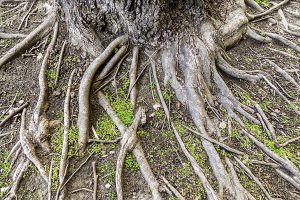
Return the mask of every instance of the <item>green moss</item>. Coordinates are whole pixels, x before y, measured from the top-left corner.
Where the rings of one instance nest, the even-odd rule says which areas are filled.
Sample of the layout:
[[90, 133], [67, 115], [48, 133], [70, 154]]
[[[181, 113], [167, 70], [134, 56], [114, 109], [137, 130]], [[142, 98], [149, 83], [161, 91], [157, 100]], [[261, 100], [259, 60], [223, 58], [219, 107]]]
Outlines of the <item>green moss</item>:
[[116, 169], [114, 164], [109, 160], [107, 160], [107, 161], [99, 163], [96, 167], [97, 173], [99, 173], [100, 177], [103, 177], [105, 184], [109, 183], [112, 187], [109, 188], [108, 195], [110, 200], [116, 199], [116, 194], [113, 186], [115, 185], [115, 177]]
[[[68, 133], [68, 142], [69, 146], [68, 153], [68, 157], [71, 158], [77, 156], [78, 156], [78, 143], [79, 131], [77, 128], [73, 127], [72, 126]], [[59, 153], [60, 154], [62, 150], [63, 138], [63, 128], [62, 126], [55, 128], [55, 133], [52, 135], [51, 140], [52, 148], [55, 153]]]
[[12, 39], [0, 39], [0, 46], [9, 47], [10, 47], [15, 44], [15, 41]]
[[67, 67], [70, 68], [74, 68], [76, 65], [78, 61], [78, 56], [76, 55], [68, 55], [70, 56], [66, 56], [64, 59], [64, 62]]
[[131, 170], [131, 171], [135, 171], [139, 170], [139, 164], [137, 163], [135, 158], [133, 154], [131, 153], [127, 153], [125, 160], [125, 168]]
[[[10, 182], [8, 180], [8, 176], [10, 169], [10, 162], [5, 162], [5, 160], [7, 157], [9, 153], [9, 152], [6, 151], [2, 149], [0, 151], [0, 188], [6, 187], [10, 185]], [[1, 193], [0, 192], [0, 197], [1, 197], [5, 194]]]
[[257, 1], [257, 3], [266, 7], [269, 7], [271, 4], [269, 0], [255, 0], [256, 3]]
[[55, 69], [52, 68], [47, 70], [47, 75], [48, 87], [52, 89], [54, 89], [55, 85], [56, 73]]

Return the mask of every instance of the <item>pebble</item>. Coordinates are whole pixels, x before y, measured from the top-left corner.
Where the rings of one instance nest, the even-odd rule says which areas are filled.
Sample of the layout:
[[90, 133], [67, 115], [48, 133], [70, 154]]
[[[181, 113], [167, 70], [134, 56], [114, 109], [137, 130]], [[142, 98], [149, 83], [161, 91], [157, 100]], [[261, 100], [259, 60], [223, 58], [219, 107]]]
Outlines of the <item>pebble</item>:
[[154, 110], [158, 110], [161, 106], [159, 103], [155, 103], [153, 106]]
[[22, 105], [24, 102], [24, 100], [21, 100], [17, 103], [20, 105]]
[[221, 129], [225, 129], [226, 127], [226, 122], [222, 121], [219, 125], [220, 130]]
[[110, 151], [109, 154], [112, 155], [116, 152], [114, 151]]
[[105, 188], [108, 189], [112, 186], [108, 183], [106, 185], [105, 183]]

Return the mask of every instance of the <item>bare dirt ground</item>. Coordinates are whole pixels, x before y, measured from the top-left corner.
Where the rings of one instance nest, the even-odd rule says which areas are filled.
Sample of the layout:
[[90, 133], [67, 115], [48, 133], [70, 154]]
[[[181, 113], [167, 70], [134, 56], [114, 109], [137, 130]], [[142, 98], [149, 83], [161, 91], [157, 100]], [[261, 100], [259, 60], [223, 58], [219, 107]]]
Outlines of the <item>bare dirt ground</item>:
[[[54, 198], [58, 185], [58, 172], [62, 140], [63, 104], [69, 76], [72, 70], [76, 68], [77, 72], [72, 87], [71, 115], [72, 127], [70, 132], [69, 169], [66, 177], [69, 177], [88, 155], [92, 154], [88, 161], [66, 186], [67, 190], [67, 199], [92, 199], [93, 181], [92, 161], [96, 162], [97, 173], [99, 177], [97, 199], [116, 199], [115, 184], [115, 171], [116, 159], [119, 148], [119, 144], [108, 144], [90, 143], [85, 156], [79, 156], [77, 150], [78, 128], [77, 130], [78, 96], [79, 84], [83, 73], [92, 60], [69, 43], [64, 22], [60, 21], [59, 36], [54, 49], [51, 53], [47, 74], [49, 90], [48, 115], [51, 120], [61, 120], [61, 124], [51, 130], [49, 137], [52, 145], [52, 153], [48, 155], [42, 152], [38, 155], [47, 171], [53, 159], [52, 194]], [[138, 103], [147, 108], [147, 123], [139, 129], [138, 134], [150, 165], [160, 184], [164, 185], [161, 176], [166, 177], [179, 192], [187, 199], [205, 199], [205, 193], [200, 181], [194, 173], [192, 168], [182, 152], [168, 124], [155, 89], [155, 85], [149, 65], [138, 83]], [[300, 135], [300, 117], [264, 82], [260, 82], [255, 85], [228, 77], [224, 76], [234, 93], [243, 104], [253, 107], [255, 102], [261, 106], [274, 126], [278, 137], [276, 142], [270, 142], [265, 132], [261, 126], [246, 122], [246, 126], [261, 141], [280, 156], [287, 157], [300, 169], [300, 142], [298, 141], [278, 149], [275, 144], [281, 143]], [[38, 76], [41, 64], [41, 58], [51, 38], [44, 38], [33, 47], [4, 66], [0, 68], [0, 112], [2, 121], [10, 111], [29, 101], [27, 116], [30, 116], [38, 97]], [[245, 70], [263, 70], [274, 84], [279, 83], [290, 98], [296, 105], [300, 106], [299, 92], [279, 74], [274, 71], [265, 59], [270, 59], [284, 69], [294, 71], [290, 73], [300, 84], [299, 74], [300, 61], [280, 54], [269, 49], [270, 48], [281, 50], [300, 58], [300, 54], [277, 43], [263, 44], [245, 37], [239, 44], [227, 51], [233, 66]], [[221, 108], [222, 112], [218, 112], [219, 120], [211, 109], [209, 113], [222, 132], [225, 138], [224, 143], [246, 153], [242, 160], [260, 180], [274, 199], [297, 199], [298, 191], [283, 179], [269, 166], [254, 164], [250, 161], [257, 160], [264, 161], [269, 160], [248, 138], [241, 133], [238, 125], [232, 121], [232, 132], [228, 132], [228, 119], [225, 110]], [[199, 138], [181, 126], [181, 123], [193, 128], [188, 112], [176, 99], [170, 88], [164, 86], [161, 81], [164, 98], [169, 103], [170, 109], [186, 146], [202, 168], [213, 186], [217, 187], [215, 179], [209, 166], [208, 161]], [[133, 52], [129, 53], [115, 79], [102, 89], [124, 124], [130, 125], [133, 117], [130, 104], [126, 98], [129, 85], [128, 73]], [[5, 193], [5, 188], [9, 187], [11, 183], [13, 172], [22, 156], [11, 166], [11, 160], [6, 161], [6, 157], [19, 138], [20, 118], [20, 113], [7, 122], [0, 129], [0, 199]], [[24, 10], [8, 11], [20, 3], [15, 3], [0, 7], [0, 32], [28, 34], [44, 19], [47, 6], [45, 1], [38, 1], [28, 18], [28, 22], [18, 31], [18, 27], [30, 4]], [[133, 155], [129, 153], [125, 160], [124, 183], [124, 191], [125, 199], [151, 199], [151, 194], [139, 170], [139, 166]], [[99, 139], [110, 140], [118, 138], [120, 134], [114, 124], [98, 103], [97, 96], [92, 91], [91, 100], [92, 124]], [[47, 186], [34, 166], [31, 165], [22, 181], [17, 194], [18, 199], [47, 199]], [[239, 178], [243, 186], [257, 199], [265, 199], [264, 195], [254, 181], [236, 164]], [[280, 25], [272, 24], [267, 20], [251, 23], [261, 30], [284, 34], [285, 37], [300, 45], [300, 38], [283, 32]], [[66, 47], [57, 86], [54, 84], [56, 73], [56, 65], [63, 41], [67, 41]], [[0, 39], [0, 56], [21, 40], [19, 39]], [[148, 57], [142, 51], [138, 71], [141, 72]], [[287, 20], [300, 28], [300, 20], [286, 13]], [[295, 2], [284, 7], [296, 11], [300, 11], [300, 3]], [[164, 199], [174, 199], [165, 188], [161, 186], [161, 192]], [[159, 80], [163, 80], [164, 75], [158, 62]], [[218, 149], [222, 157], [231, 155], [222, 150]], [[276, 11], [270, 15], [276, 19], [280, 19]], [[95, 81], [93, 91], [101, 86]]]

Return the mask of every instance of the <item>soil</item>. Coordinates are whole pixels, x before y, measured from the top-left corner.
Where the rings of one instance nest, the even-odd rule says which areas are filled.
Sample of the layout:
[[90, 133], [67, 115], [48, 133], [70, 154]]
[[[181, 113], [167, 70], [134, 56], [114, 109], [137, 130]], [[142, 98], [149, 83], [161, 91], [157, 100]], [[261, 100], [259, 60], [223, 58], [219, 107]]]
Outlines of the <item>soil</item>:
[[[154, 174], [163, 187], [162, 175], [187, 199], [205, 199], [205, 193], [200, 181], [194, 173], [192, 168], [182, 152], [168, 124], [162, 108], [155, 109], [160, 103], [156, 90], [150, 66], [148, 66], [138, 83], [138, 104], [147, 108], [147, 123], [139, 129], [139, 137], [146, 156]], [[38, 76], [43, 54], [51, 39], [45, 38], [37, 43], [34, 47], [28, 50], [0, 68], [0, 115], [4, 118], [7, 111], [19, 107], [22, 102], [29, 102], [27, 117], [28, 122], [38, 97]], [[93, 189], [93, 180], [92, 161], [96, 161], [97, 171], [99, 177], [97, 192], [98, 199], [116, 199], [114, 181], [115, 166], [119, 148], [119, 144], [90, 144], [85, 155], [79, 157], [76, 151], [77, 142], [71, 141], [75, 151], [70, 157], [69, 169], [66, 177], [70, 176], [89, 154], [94, 153], [88, 161], [71, 180], [66, 186], [67, 190], [67, 199], [92, 199], [93, 192], [85, 190], [74, 191], [80, 189]], [[78, 92], [80, 81], [84, 71], [93, 60], [67, 41], [57, 87], [53, 85], [53, 80], [60, 50], [64, 40], [69, 41], [64, 21], [60, 20], [59, 38], [52, 52], [47, 74], [49, 89], [48, 108], [47, 115], [52, 120], [62, 120], [63, 106], [68, 79], [72, 70], [76, 68], [77, 72], [72, 85], [71, 118], [72, 126], [76, 135], [78, 105]], [[273, 83], [278, 82], [291, 97], [295, 104], [300, 106], [299, 91], [273, 70], [265, 59], [270, 59], [285, 69], [296, 69], [296, 73], [290, 73], [299, 84], [300, 62], [269, 50], [268, 47], [288, 52], [300, 58], [300, 54], [277, 43], [263, 44], [246, 37], [227, 52], [231, 65], [243, 70], [263, 70]], [[259, 103], [274, 126], [280, 143], [300, 135], [300, 117], [290, 109], [288, 105], [268, 86], [262, 81], [254, 85], [246, 82], [229, 77], [224, 74], [224, 78], [236, 97], [243, 103], [254, 108], [254, 102]], [[283, 179], [269, 166], [251, 164], [250, 160], [267, 160], [266, 156], [240, 132], [240, 128], [237, 123], [232, 122], [232, 133], [228, 133], [228, 117], [222, 107], [217, 110], [220, 119], [209, 109], [209, 114], [220, 129], [225, 138], [224, 143], [248, 154], [242, 159], [268, 190], [272, 197], [280, 199], [297, 199], [293, 194], [300, 194], [297, 190]], [[11, 172], [6, 176], [4, 172], [4, 160], [19, 138], [20, 113], [0, 127], [0, 134], [11, 133], [5, 136], [0, 136], [0, 174], [0, 189], [10, 185], [13, 172], [17, 165], [12, 166]], [[135, 160], [130, 153], [126, 158], [124, 173], [124, 191], [125, 199], [151, 199], [151, 194]], [[46, 15], [46, 1], [39, 1], [35, 7], [38, 11], [28, 16], [28, 26], [17, 30], [21, 19], [27, 11], [10, 12], [0, 17], [0, 32], [15, 33], [21, 32], [27, 34], [37, 27]], [[128, 73], [133, 52], [129, 50], [129, 55], [122, 64], [120, 72], [116, 75], [116, 83], [110, 82], [103, 90], [112, 103], [120, 101], [120, 105], [112, 105], [116, 110], [121, 106], [119, 115], [124, 117], [125, 122], [128, 114], [121, 105], [127, 105], [123, 92], [127, 95], [128, 87]], [[31, 164], [22, 181], [17, 194], [18, 199], [47, 199], [47, 186], [39, 174], [36, 168]], [[114, 139], [120, 135], [97, 101], [97, 96], [92, 92], [91, 99], [91, 124], [101, 139]], [[164, 76], [159, 58], [157, 62], [158, 76], [165, 98], [169, 104], [172, 116], [175, 120], [177, 125], [184, 124], [190, 127], [194, 127], [186, 108], [179, 103], [169, 87], [163, 84]], [[213, 187], [217, 188], [217, 183], [210, 167], [204, 150], [198, 137], [184, 129], [180, 133], [188, 149], [202, 168]], [[53, 178], [52, 196], [54, 197], [57, 189], [57, 169], [59, 165], [60, 152], [55, 150], [59, 149], [61, 133], [62, 124], [52, 129], [49, 138], [53, 146], [50, 156], [38, 149], [39, 157], [48, 171], [51, 160], [55, 163]], [[257, 200], [265, 197], [259, 188], [237, 164], [236, 167], [241, 183]], [[280, 149], [274, 148], [275, 152], [281, 155], [286, 155], [300, 170], [300, 143], [299, 141]], [[289, 39], [300, 45], [300, 39], [283, 32], [280, 25], [271, 25], [268, 20], [250, 24], [262, 30], [282, 34]], [[21, 40], [0, 40], [0, 56]], [[249, 123], [246, 126], [256, 135], [260, 135], [260, 139], [266, 138], [266, 134], [260, 126]], [[137, 73], [140, 73], [148, 57], [141, 48], [140, 63]], [[300, 4], [295, 1], [285, 6], [290, 10], [300, 10]], [[300, 26], [300, 20], [286, 13], [287, 20], [291, 23]], [[161, 186], [161, 193], [164, 199], [173, 199], [165, 189]], [[231, 156], [224, 151], [217, 148], [222, 157]], [[12, 8], [0, 6], [0, 14]], [[99, 89], [99, 84], [94, 83], [92, 91]], [[271, 16], [278, 19], [278, 15], [275, 11]], [[106, 80], [113, 76], [114, 70]]]

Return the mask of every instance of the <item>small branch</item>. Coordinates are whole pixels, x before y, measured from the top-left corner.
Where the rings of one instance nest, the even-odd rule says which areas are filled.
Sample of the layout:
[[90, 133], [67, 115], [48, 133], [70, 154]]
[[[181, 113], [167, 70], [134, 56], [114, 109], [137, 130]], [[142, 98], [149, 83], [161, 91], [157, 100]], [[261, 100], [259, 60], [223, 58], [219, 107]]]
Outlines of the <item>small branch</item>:
[[233, 158], [236, 160], [243, 170], [245, 170], [247, 173], [254, 181], [260, 188], [263, 192], [267, 198], [267, 199], [272, 200], [274, 199], [270, 196], [270, 195], [266, 189], [260, 181], [251, 171], [241, 160], [236, 157]]
[[33, 7], [37, 0], [34, 0], [26, 13], [23, 17], [18, 28], [18, 30], [20, 30], [25, 20], [30, 13]]
[[291, 139], [281, 144], [277, 144], [278, 147], [284, 147], [290, 144], [291, 143], [296, 142], [300, 140], [300, 136], [297, 137], [292, 139]]
[[276, 5], [275, 5], [269, 9], [261, 13], [256, 15], [252, 15], [248, 14], [248, 15], [250, 19], [251, 20], [267, 15], [274, 11], [278, 9], [282, 6], [288, 3], [290, 0], [285, 0], [280, 3]]
[[161, 177], [164, 182], [172, 192], [175, 196], [177, 198], [181, 200], [185, 200], [185, 199], [175, 187], [171, 185], [171, 183], [163, 176], [161, 176]]
[[65, 40], [62, 46], [60, 53], [58, 62], [56, 66], [56, 72], [55, 83], [55, 87], [56, 87], [58, 82], [59, 76], [61, 65], [61, 64], [63, 57], [66, 44], [66, 40]]
[[273, 126], [269, 120], [268, 119], [264, 112], [259, 105], [259, 103], [258, 105], [256, 102], [255, 107], [259, 114], [262, 118], [266, 125], [274, 141], [275, 138], [276, 140], [275, 130]]
[[61, 187], [59, 193], [58, 191], [58, 195], [66, 185], [72, 178], [73, 176], [74, 178], [74, 176], [87, 162], [91, 157], [93, 154], [91, 154], [84, 160], [85, 161], [80, 164], [80, 165], [70, 176]]
[[138, 47], [134, 47], [133, 50], [133, 56], [131, 65], [129, 75], [130, 80], [130, 84], [129, 88], [133, 88], [132, 89], [130, 93], [130, 98], [131, 104], [134, 110], [135, 108], [137, 93], [137, 88], [133, 85], [136, 79], [137, 70], [139, 55], [139, 49]]
[[116, 138], [118, 139], [112, 140], [108, 140], [94, 139], [89, 139], [88, 143], [93, 143], [93, 142], [97, 143], [110, 144], [117, 143], [123, 138], [121, 137]]
[[76, 193], [81, 191], [92, 192], [93, 192], [93, 190], [86, 188], [81, 188], [71, 191], [71, 194]]
[[204, 139], [212, 143], [217, 145], [226, 150], [229, 152], [235, 153], [235, 154], [239, 155], [243, 155], [244, 153], [238, 150], [232, 148], [208, 136], [200, 133], [182, 124], [182, 126], [186, 128], [188, 130], [194, 133]]
[[49, 172], [48, 185], [48, 200], [51, 200], [51, 192], [52, 182], [52, 178], [53, 164], [53, 157], [51, 160]]
[[93, 173], [94, 185], [93, 189], [94, 187], [93, 192], [93, 200], [97, 200], [97, 188], [98, 176], [96, 172], [96, 163], [94, 160], [92, 163]]
[[0, 124], [0, 127], [4, 125], [8, 120], [14, 116], [19, 113], [30, 104], [28, 102], [24, 104], [18, 108], [14, 110], [13, 109], [13, 113], [12, 111]]

